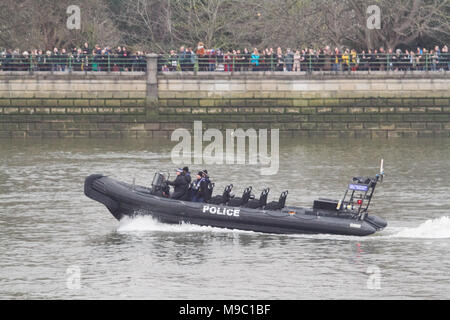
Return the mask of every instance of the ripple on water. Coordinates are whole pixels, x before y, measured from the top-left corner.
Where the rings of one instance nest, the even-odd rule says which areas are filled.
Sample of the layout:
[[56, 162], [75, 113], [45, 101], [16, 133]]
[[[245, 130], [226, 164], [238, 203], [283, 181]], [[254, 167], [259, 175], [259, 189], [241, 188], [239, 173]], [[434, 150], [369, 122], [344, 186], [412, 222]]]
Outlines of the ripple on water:
[[[170, 159], [171, 144], [166, 141], [105, 140], [73, 141], [0, 141], [0, 250], [1, 259], [0, 298], [109, 298], [232, 299], [373, 298], [450, 299], [448, 271], [450, 263], [446, 258], [449, 248], [450, 181], [446, 178], [450, 163], [450, 142], [446, 140], [411, 140], [391, 141], [355, 140], [283, 140], [280, 147], [280, 169], [276, 176], [260, 176], [259, 166], [213, 165], [207, 167], [215, 182], [219, 194], [228, 183], [235, 183], [235, 194], [239, 195], [245, 186], [252, 185], [257, 195], [265, 186], [271, 187], [270, 200], [276, 200], [282, 190], [289, 189], [288, 204], [309, 206], [317, 196], [341, 197], [350, 176], [376, 173], [380, 157], [384, 157], [386, 174], [385, 182], [376, 190], [373, 212], [389, 221], [389, 226], [380, 233], [367, 237], [324, 235], [277, 235], [188, 225], [165, 225], [146, 217], [117, 222], [104, 206], [86, 198], [83, 193], [84, 178], [93, 173], [102, 173], [124, 181], [148, 185], [155, 171], [163, 170], [174, 171]], [[72, 291], [67, 286], [67, 267], [78, 266], [81, 272], [81, 289]], [[381, 290], [368, 290], [369, 267], [378, 266], [381, 278]]]

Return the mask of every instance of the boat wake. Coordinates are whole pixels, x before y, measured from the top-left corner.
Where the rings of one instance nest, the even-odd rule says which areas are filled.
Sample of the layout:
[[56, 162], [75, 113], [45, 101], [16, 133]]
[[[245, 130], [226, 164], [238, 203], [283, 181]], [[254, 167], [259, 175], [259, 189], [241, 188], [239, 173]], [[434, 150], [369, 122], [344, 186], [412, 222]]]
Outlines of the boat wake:
[[405, 228], [393, 234], [389, 237], [396, 238], [412, 238], [435, 239], [439, 239], [450, 238], [450, 217], [446, 216], [442, 217], [428, 220], [421, 224], [417, 227], [409, 228]]
[[[444, 216], [439, 218], [427, 220], [416, 227], [389, 227], [384, 231], [377, 235], [364, 238], [354, 236], [332, 235], [323, 234], [311, 235], [310, 234], [282, 235], [283, 236], [307, 238], [338, 240], [378, 240], [398, 238], [435, 239], [441, 239], [450, 238], [450, 217]], [[183, 223], [178, 225], [162, 223], [150, 216], [137, 216], [133, 218], [126, 217], [121, 220], [117, 229], [118, 232], [174, 232], [183, 233], [196, 232], [211, 233], [209, 232], [222, 233], [261, 234], [256, 232], [250, 231], [224, 229], [220, 228], [194, 225], [187, 223]]]
[[116, 230], [119, 232], [177, 232], [181, 233], [188, 232], [214, 232], [227, 233], [231, 232], [248, 233], [255, 233], [251, 231], [234, 230], [230, 230], [221, 228], [204, 226], [194, 225], [188, 223], [176, 224], [168, 224], [160, 222], [156, 219], [150, 216], [137, 216], [133, 218], [126, 217], [120, 220], [118, 229]]

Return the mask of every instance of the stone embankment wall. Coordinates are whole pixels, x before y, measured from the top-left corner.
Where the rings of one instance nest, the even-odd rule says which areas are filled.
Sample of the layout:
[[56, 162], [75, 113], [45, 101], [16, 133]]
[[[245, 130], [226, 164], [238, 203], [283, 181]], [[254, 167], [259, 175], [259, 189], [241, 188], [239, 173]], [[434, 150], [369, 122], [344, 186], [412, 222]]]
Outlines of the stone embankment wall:
[[249, 73], [156, 73], [156, 61], [152, 57], [147, 73], [104, 74], [100, 73], [0, 73], [0, 138], [26, 138], [30, 137], [55, 138], [87, 138], [168, 137], [175, 128], [192, 128], [195, 120], [202, 120], [205, 128], [268, 128], [279, 128], [281, 136], [370, 137], [374, 138], [403, 137], [450, 137], [450, 74], [435, 72], [405, 73], [385, 72], [341, 74]]

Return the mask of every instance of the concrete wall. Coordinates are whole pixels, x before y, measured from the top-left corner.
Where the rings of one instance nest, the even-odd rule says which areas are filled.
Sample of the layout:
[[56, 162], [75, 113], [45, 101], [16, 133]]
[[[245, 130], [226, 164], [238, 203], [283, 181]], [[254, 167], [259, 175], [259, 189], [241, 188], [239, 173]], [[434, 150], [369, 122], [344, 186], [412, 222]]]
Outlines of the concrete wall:
[[445, 74], [402, 74], [377, 72], [372, 74], [364, 73], [338, 75], [332, 74], [299, 75], [282, 73], [276, 74], [251, 73], [243, 74], [219, 74], [215, 73], [198, 75], [165, 74], [159, 76], [158, 86], [159, 102], [158, 113], [173, 119], [201, 119], [206, 122], [221, 122], [215, 127], [224, 128], [233, 127], [278, 128], [288, 136], [305, 135], [309, 136], [356, 137], [450, 136], [450, 76]]
[[[33, 75], [26, 74], [22, 75], [0, 75], [0, 137], [104, 137], [108, 136], [121, 137], [121, 131], [132, 131], [134, 123], [146, 121], [146, 82], [142, 75], [116, 75], [110, 76], [84, 75], [51, 75], [47, 74]], [[110, 123], [116, 123], [115, 127]]]
[[180, 127], [191, 128], [193, 120], [202, 120], [206, 127], [225, 128], [279, 128], [282, 136], [373, 137], [407, 137], [414, 136], [437, 137], [450, 137], [450, 75], [445, 73], [394, 73], [316, 74], [273, 73], [267, 74], [257, 72], [229, 74], [223, 73], [164, 73], [156, 75], [156, 69], [149, 68], [151, 74], [137, 73], [112, 74], [86, 73], [58, 74], [38, 73], [34, 74], [22, 73], [0, 74], [0, 138], [29, 137], [169, 137], [172, 130]]

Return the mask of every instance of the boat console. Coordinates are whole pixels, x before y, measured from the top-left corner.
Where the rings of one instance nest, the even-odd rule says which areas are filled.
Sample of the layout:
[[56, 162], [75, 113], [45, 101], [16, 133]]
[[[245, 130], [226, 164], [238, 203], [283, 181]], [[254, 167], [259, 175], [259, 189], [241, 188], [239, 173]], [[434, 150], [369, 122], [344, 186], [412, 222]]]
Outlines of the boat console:
[[342, 200], [336, 200], [321, 198], [318, 200], [314, 200], [313, 209], [316, 213], [322, 211], [334, 211], [338, 213], [348, 213], [354, 215], [359, 220], [364, 220], [368, 213], [368, 209], [372, 199], [377, 183], [382, 182], [384, 175], [383, 164], [383, 160], [381, 160], [381, 164], [380, 173], [373, 177], [353, 177], [351, 182], [348, 185]]

